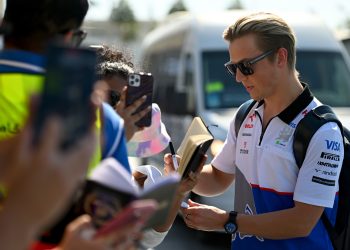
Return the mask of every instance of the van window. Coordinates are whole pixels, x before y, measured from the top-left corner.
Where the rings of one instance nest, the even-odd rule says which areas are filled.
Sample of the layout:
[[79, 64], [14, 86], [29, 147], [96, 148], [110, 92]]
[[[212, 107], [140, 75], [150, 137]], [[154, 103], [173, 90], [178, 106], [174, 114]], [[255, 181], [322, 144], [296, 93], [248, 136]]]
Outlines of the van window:
[[[300, 74], [300, 80], [309, 84], [312, 92], [321, 102], [334, 107], [350, 106], [350, 100], [349, 96], [350, 90], [350, 72], [345, 63], [344, 58], [340, 52], [308, 51], [298, 51], [296, 67]], [[203, 85], [203, 90], [206, 109], [216, 109], [237, 107], [250, 97], [246, 91], [226, 70], [223, 66], [225, 62], [229, 61], [229, 55], [227, 51], [216, 51], [208, 52], [202, 53]]]
[[188, 54], [185, 56], [185, 60], [184, 79], [184, 83], [187, 94], [187, 106], [186, 108], [188, 113], [194, 114], [195, 110], [195, 88], [194, 79], [193, 64], [193, 60], [192, 55]]
[[309, 84], [312, 92], [321, 102], [334, 107], [346, 106], [350, 106], [350, 100], [349, 96], [350, 90], [350, 74], [343, 57], [341, 53], [337, 52], [306, 51], [305, 51], [297, 51], [297, 60], [296, 67], [300, 74], [300, 80]]
[[157, 103], [161, 108], [162, 106], [162, 111], [172, 113], [173, 104], [169, 102], [169, 96], [175, 91], [175, 87], [177, 78], [178, 69], [180, 57], [180, 49], [172, 49], [174, 50], [163, 51], [145, 56], [146, 70], [153, 73], [154, 79], [154, 90], [153, 101]]
[[224, 66], [225, 62], [229, 61], [229, 55], [227, 51], [207, 51], [202, 53], [203, 87], [205, 106], [206, 109], [216, 109], [237, 107], [250, 98], [248, 94], [241, 84], [237, 83], [233, 77], [227, 72]]

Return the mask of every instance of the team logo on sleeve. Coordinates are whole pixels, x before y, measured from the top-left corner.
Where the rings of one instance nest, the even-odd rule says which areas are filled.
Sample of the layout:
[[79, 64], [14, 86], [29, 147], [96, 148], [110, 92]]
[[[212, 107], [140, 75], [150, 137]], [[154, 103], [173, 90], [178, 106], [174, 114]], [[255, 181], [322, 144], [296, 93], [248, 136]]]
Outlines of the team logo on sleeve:
[[320, 157], [324, 159], [330, 160], [333, 161], [340, 161], [340, 157], [339, 155], [325, 152], [322, 152]]

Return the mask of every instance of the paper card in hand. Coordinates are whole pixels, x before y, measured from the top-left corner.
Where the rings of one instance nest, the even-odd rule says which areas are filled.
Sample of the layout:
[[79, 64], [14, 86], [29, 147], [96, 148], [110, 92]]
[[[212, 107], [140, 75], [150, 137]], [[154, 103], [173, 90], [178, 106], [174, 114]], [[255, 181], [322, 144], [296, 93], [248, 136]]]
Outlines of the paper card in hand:
[[203, 157], [206, 153], [214, 139], [211, 133], [200, 117], [195, 117], [189, 127], [182, 142], [181, 142], [180, 146], [177, 151], [177, 153], [181, 158], [179, 166], [178, 171], [182, 178], [186, 178], [191, 171], [195, 172], [197, 169]]

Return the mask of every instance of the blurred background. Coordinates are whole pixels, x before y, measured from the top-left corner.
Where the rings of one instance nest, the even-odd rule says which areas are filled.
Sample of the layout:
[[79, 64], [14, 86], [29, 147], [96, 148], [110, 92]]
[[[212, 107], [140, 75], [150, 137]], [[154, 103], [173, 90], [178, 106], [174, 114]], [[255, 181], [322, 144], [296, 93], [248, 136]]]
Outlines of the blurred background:
[[[339, 39], [345, 40], [346, 44], [349, 49], [350, 25], [350, 2], [347, 0], [313, 0], [309, 1], [301, 0], [295, 0], [292, 2], [288, 0], [220, 0], [213, 1], [209, 0], [106, 0], [89, 0], [91, 5], [84, 25], [89, 32], [88, 39], [84, 42], [87, 44], [102, 43], [128, 49], [133, 52], [136, 61], [141, 57], [140, 45], [144, 36], [158, 24], [164, 21], [169, 14], [179, 11], [186, 11], [196, 14], [211, 11], [220, 11], [232, 9], [239, 9], [273, 11], [305, 11], [319, 15], [324, 21], [336, 34]], [[0, 11], [1, 17], [4, 10], [6, 0], [0, 0]]]
[[[285, 0], [218, 0], [214, 1], [208, 0], [109, 0], [90, 0], [91, 6], [87, 16], [85, 26], [90, 30], [87, 43], [102, 42], [118, 46], [129, 47], [135, 53], [135, 59], [139, 58], [140, 54], [139, 46], [145, 34], [160, 22], [164, 21], [169, 14], [177, 11], [184, 10], [193, 13], [200, 13], [208, 11], [218, 11], [230, 9], [264, 10], [275, 11], [306, 11], [319, 15], [330, 28], [334, 30], [340, 39], [348, 38], [350, 25], [350, 2], [346, 0], [310, 0], [312, 1], [298, 0], [291, 1]], [[5, 5], [1, 3], [0, 8]]]
[[309, 1], [301, 0], [296, 0], [292, 1], [286, 0], [220, 0], [213, 1], [209, 0], [107, 0], [90, 0], [91, 6], [86, 19], [86, 27], [91, 29], [87, 42], [102, 42], [118, 46], [129, 47], [135, 54], [135, 58], [139, 58], [140, 53], [139, 48], [139, 44], [146, 33], [157, 25], [157, 23], [164, 21], [168, 15], [174, 12], [182, 10], [197, 14], [209, 11], [220, 11], [230, 9], [264, 10], [273, 11], [305, 11], [319, 15], [324, 21], [341, 39], [349, 36], [350, 20], [350, 2], [346, 0], [313, 0]]

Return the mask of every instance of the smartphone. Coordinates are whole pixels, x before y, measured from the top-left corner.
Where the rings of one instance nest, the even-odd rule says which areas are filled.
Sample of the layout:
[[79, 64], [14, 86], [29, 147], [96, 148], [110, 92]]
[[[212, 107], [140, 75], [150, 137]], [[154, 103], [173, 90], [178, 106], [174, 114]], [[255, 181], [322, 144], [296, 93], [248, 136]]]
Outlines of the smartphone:
[[[152, 74], [148, 73], [141, 72], [139, 73], [135, 73], [129, 74], [128, 79], [128, 86], [126, 96], [126, 106], [130, 105], [143, 96], [146, 95], [147, 97], [145, 101], [134, 113], [137, 113], [152, 105], [153, 87], [154, 78], [153, 78]], [[151, 126], [152, 118], [152, 112], [150, 111], [143, 117], [135, 123], [139, 127], [147, 127]]]
[[47, 51], [47, 61], [45, 78], [42, 95], [40, 99], [36, 117], [34, 121], [34, 143], [38, 142], [41, 132], [48, 117], [53, 116], [57, 116], [62, 119], [63, 128], [61, 134], [61, 140], [60, 147], [64, 150], [72, 146], [78, 139], [89, 131], [95, 116], [94, 109], [91, 103], [91, 96], [96, 78], [95, 72], [96, 62], [96, 54], [93, 50], [86, 48], [77, 48], [67, 47], [63, 45], [55, 44], [50, 44]]
[[132, 224], [138, 222], [143, 223], [157, 210], [158, 204], [155, 200], [137, 200], [132, 202], [125, 208], [118, 213], [117, 213], [115, 217], [104, 225], [95, 233], [94, 238], [96, 238], [107, 235], [112, 232], [119, 230], [123, 230], [124, 227]]

